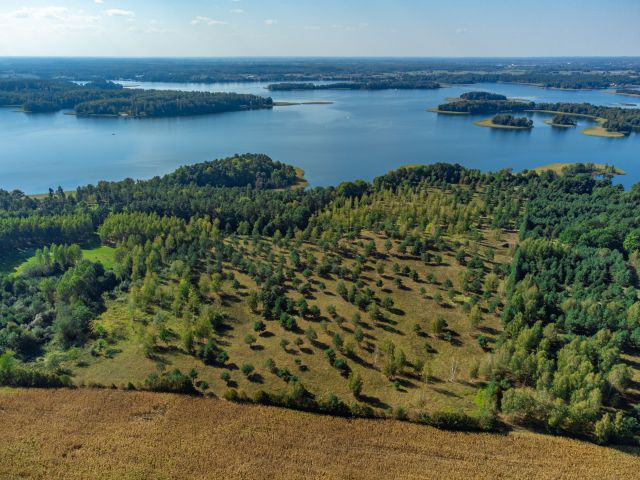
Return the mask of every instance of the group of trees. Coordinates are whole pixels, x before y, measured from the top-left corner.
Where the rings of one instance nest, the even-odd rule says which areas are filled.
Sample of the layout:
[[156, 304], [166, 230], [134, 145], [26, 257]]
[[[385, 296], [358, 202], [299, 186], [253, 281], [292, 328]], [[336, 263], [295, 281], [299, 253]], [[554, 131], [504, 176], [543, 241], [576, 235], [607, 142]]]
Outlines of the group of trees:
[[272, 98], [246, 94], [197, 92], [166, 91], [131, 89], [124, 89], [121, 85], [110, 82], [97, 80], [84, 85], [60, 80], [17, 79], [4, 78], [0, 80], [0, 106], [20, 106], [24, 111], [36, 113], [71, 109], [80, 115], [124, 115], [132, 117], [184, 116], [253, 109], [272, 108]]
[[461, 100], [442, 104], [437, 107], [439, 111], [448, 112], [453, 112], [474, 114], [486, 114], [504, 112], [521, 112], [536, 108], [534, 102], [529, 102], [510, 100], [478, 99], [480, 100]]
[[562, 114], [558, 114], [553, 117], [552, 122], [551, 120], [552, 125], [558, 125], [572, 127], [577, 126], [577, 122], [575, 118], [569, 115]]
[[507, 97], [503, 95], [488, 92], [480, 91], [474, 91], [468, 92], [460, 95], [461, 99], [470, 101], [479, 100], [502, 101], [506, 101]]
[[526, 117], [515, 117], [509, 114], [497, 114], [492, 119], [492, 123], [496, 125], [508, 126], [520, 128], [529, 128], [533, 127], [533, 120]]

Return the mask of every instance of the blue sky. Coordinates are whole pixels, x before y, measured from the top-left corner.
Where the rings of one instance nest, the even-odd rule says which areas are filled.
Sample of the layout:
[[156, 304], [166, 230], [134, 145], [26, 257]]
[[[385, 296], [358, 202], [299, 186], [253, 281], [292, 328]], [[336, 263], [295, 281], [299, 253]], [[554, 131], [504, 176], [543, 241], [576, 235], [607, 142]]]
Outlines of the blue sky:
[[640, 55], [640, 0], [539, 0], [529, 1], [503, 0], [59, 0], [0, 0], [0, 55], [161, 56], [489, 56]]

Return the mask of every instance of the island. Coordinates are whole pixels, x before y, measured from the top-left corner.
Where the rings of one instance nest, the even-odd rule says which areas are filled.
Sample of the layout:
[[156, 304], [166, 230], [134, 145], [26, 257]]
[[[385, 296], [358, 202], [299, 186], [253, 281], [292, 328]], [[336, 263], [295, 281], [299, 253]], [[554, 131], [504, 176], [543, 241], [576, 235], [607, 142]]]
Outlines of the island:
[[502, 101], [506, 101], [507, 99], [506, 95], [497, 94], [489, 92], [481, 91], [474, 91], [472, 92], [468, 92], [460, 95], [460, 99], [465, 100], [479, 100]]
[[[484, 92], [476, 92], [475, 95], [460, 98], [440, 105], [436, 108], [431, 108], [427, 111], [443, 114], [465, 114], [469, 115], [490, 114], [510, 114], [524, 112], [550, 113], [564, 118], [558, 118], [558, 125], [569, 126], [570, 120], [563, 117], [577, 117], [589, 118], [598, 124], [585, 129], [581, 132], [586, 135], [613, 138], [622, 138], [633, 132], [640, 132], [640, 110], [616, 107], [598, 106], [587, 103], [540, 103], [511, 99], [492, 99]], [[477, 125], [499, 127], [492, 119], [476, 122]], [[474, 97], [479, 99], [469, 99]]]
[[569, 128], [577, 126], [577, 122], [573, 116], [565, 114], [559, 114], [554, 116], [552, 120], [546, 120], [543, 122], [554, 127], [563, 128]]
[[96, 81], [83, 85], [61, 80], [9, 79], [0, 79], [0, 106], [19, 106], [20, 111], [31, 113], [54, 112], [68, 109], [67, 113], [82, 116], [123, 117], [133, 118], [152, 117], [170, 117], [198, 115], [236, 111], [272, 108], [273, 102], [272, 98], [253, 95], [222, 92], [198, 92], [127, 89], [113, 82], [103, 81]]
[[483, 120], [475, 122], [476, 125], [484, 127], [488, 127], [502, 129], [527, 130], [533, 128], [533, 121], [526, 117], [515, 117], [509, 114], [498, 114], [491, 119]]

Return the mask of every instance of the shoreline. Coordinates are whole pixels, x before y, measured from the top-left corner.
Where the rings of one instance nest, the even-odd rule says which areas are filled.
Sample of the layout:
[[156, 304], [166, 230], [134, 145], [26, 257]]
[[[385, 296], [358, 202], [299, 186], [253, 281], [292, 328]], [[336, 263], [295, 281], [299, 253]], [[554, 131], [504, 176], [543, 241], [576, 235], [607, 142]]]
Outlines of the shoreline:
[[332, 101], [307, 101], [299, 102], [279, 101], [273, 101], [273, 107], [285, 107], [289, 106], [310, 105], [328, 105], [336, 103]]
[[521, 127], [517, 126], [505, 125], [494, 124], [492, 119], [486, 119], [484, 120], [479, 120], [474, 122], [474, 125], [478, 126], [498, 129], [521, 130], [531, 130], [534, 126], [526, 127]]
[[[582, 164], [588, 167], [592, 167], [592, 175], [601, 175], [607, 173], [616, 176], [627, 175], [626, 171], [616, 167], [603, 164], [594, 164], [589, 163], [585, 164]], [[582, 162], [569, 163], [571, 162], [556, 162], [529, 169], [536, 172], [552, 171], [561, 175], [563, 170], [568, 167], [580, 164]], [[612, 172], [606, 172], [606, 170], [611, 167], [615, 170]]]
[[438, 107], [432, 107], [434, 108], [429, 108], [425, 110], [428, 112], [441, 114], [450, 115], [470, 115], [470, 113], [468, 112], [459, 112], [440, 110], [436, 108]]

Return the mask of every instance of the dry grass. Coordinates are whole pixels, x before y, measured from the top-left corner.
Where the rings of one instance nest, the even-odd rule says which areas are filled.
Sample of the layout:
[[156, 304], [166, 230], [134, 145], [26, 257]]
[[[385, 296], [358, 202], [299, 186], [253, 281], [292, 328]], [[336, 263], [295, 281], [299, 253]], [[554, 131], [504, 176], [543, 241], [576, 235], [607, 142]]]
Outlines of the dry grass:
[[[556, 163], [552, 163], [538, 167], [534, 168], [533, 171], [540, 173], [546, 171], [551, 171], [561, 176], [564, 172], [564, 169], [575, 164], [572, 163], [566, 163], [558, 162]], [[609, 166], [604, 164], [592, 164], [593, 174], [599, 174], [607, 172]], [[626, 173], [624, 170], [614, 167], [614, 175], [625, 175]]]
[[[489, 355], [479, 347], [476, 338], [482, 333], [492, 345], [502, 328], [498, 315], [493, 312], [484, 314], [480, 328], [472, 328], [460, 302], [448, 301], [443, 282], [448, 278], [459, 288], [458, 277], [464, 269], [453, 257], [453, 252], [444, 252], [442, 265], [426, 265], [418, 259], [392, 254], [385, 261], [385, 280], [382, 288], [376, 287], [374, 279], [379, 277], [374, 271], [365, 271], [366, 284], [381, 298], [389, 293], [395, 301], [395, 313], [386, 312], [387, 322], [373, 322], [366, 313], [360, 311], [365, 340], [355, 348], [357, 359], [345, 358], [351, 367], [359, 372], [364, 381], [363, 400], [374, 408], [388, 409], [402, 406], [410, 411], [453, 409], [473, 410], [477, 381], [469, 376], [473, 365], [484, 360]], [[337, 332], [347, 341], [354, 341], [354, 325], [348, 320], [359, 310], [336, 294], [337, 278], [321, 279], [326, 285], [326, 291], [315, 290], [308, 304], [319, 306], [328, 324], [326, 332], [322, 330], [319, 320], [297, 317], [301, 332], [312, 326], [318, 332], [318, 341], [314, 346], [300, 333], [287, 332], [275, 321], [267, 321], [267, 333], [258, 338], [257, 347], [251, 348], [242, 341], [247, 334], [254, 334], [253, 323], [261, 316], [251, 311], [244, 299], [248, 292], [259, 288], [252, 279], [238, 270], [233, 270], [235, 277], [244, 288], [227, 296], [222, 306], [230, 315], [230, 329], [219, 338], [231, 358], [226, 368], [233, 380], [227, 385], [220, 377], [223, 368], [208, 365], [183, 350], [178, 339], [161, 348], [157, 355], [168, 369], [178, 368], [185, 372], [195, 367], [199, 374], [199, 379], [207, 381], [212, 392], [221, 395], [231, 386], [252, 395], [257, 391], [284, 392], [287, 384], [264, 367], [267, 359], [272, 358], [279, 368], [285, 368], [298, 377], [305, 387], [320, 398], [332, 392], [347, 402], [353, 401], [346, 378], [330, 365], [323, 354], [324, 348], [332, 346], [332, 335]], [[124, 339], [115, 346], [120, 351], [111, 358], [83, 356], [88, 366], [82, 369], [71, 365], [77, 383], [123, 386], [129, 382], [140, 383], [157, 368], [154, 361], [145, 358], [136, 331], [136, 321], [132, 323], [126, 302], [109, 301], [107, 311], [97, 320], [109, 330], [122, 329]], [[426, 343], [436, 352], [430, 358], [433, 378], [426, 384], [407, 367], [409, 374], [402, 376], [399, 390], [383, 373], [384, 356], [378, 349], [388, 339], [405, 352], [410, 362], [427, 356]], [[501, 263], [510, 261], [510, 249], [516, 242], [514, 233], [504, 233], [501, 242], [483, 239], [475, 245], [481, 251], [490, 246], [495, 249], [495, 261]], [[397, 288], [390, 280], [392, 263], [417, 269], [420, 282], [404, 277], [404, 288]], [[433, 319], [443, 316], [456, 336], [452, 343], [431, 332]], [[328, 305], [334, 305], [340, 315], [347, 320], [340, 327], [327, 314]], [[367, 232], [360, 241], [375, 240], [378, 251], [383, 251], [384, 238]], [[257, 370], [249, 380], [238, 370], [243, 363], [251, 363]], [[172, 319], [169, 326], [178, 334], [184, 319]], [[323, 255], [316, 246], [305, 244], [303, 248], [319, 256]], [[428, 284], [424, 280], [429, 272], [435, 276], [438, 284]], [[421, 326], [422, 334], [418, 335], [412, 330], [415, 323]], [[273, 246], [274, 252], [288, 255], [288, 251]], [[290, 342], [285, 351], [280, 345], [282, 338]], [[298, 347], [294, 344], [295, 338], [303, 338], [304, 344]], [[288, 294], [296, 300], [302, 296], [293, 290]], [[445, 298], [440, 304], [433, 299], [438, 294]], [[426, 290], [424, 297], [419, 294], [420, 287]], [[458, 370], [452, 380], [453, 366]]]
[[637, 450], [624, 452], [564, 438], [516, 432], [507, 435], [455, 433], [393, 421], [341, 419], [267, 407], [234, 404], [220, 400], [163, 394], [101, 390], [5, 390], [0, 390], [0, 427], [4, 446], [0, 451], [0, 478], [21, 479], [186, 479], [225, 478], [260, 479], [343, 479], [376, 478], [414, 479], [432, 478], [635, 479], [640, 463]]
[[582, 134], [589, 136], [593, 136], [609, 138], [623, 138], [626, 136], [622, 133], [618, 132], [612, 132], [608, 130], [601, 126], [595, 126], [582, 130]]

